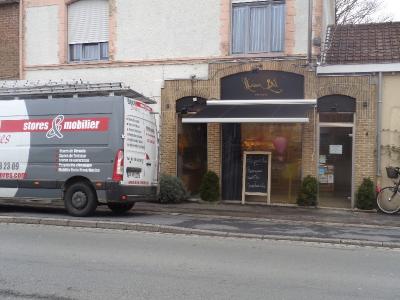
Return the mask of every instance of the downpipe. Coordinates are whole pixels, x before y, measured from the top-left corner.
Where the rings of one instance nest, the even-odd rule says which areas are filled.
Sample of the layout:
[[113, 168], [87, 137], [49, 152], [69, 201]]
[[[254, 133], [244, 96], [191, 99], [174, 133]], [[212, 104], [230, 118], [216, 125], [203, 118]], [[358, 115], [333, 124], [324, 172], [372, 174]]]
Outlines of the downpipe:
[[378, 93], [377, 114], [377, 133], [376, 137], [377, 149], [377, 166], [376, 173], [377, 177], [381, 177], [381, 151], [382, 129], [382, 119], [383, 87], [383, 76], [382, 72], [378, 72]]
[[313, 17], [313, 0], [309, 0], [309, 4], [308, 21], [308, 41], [307, 60], [307, 64], [310, 66], [312, 62], [312, 35]]

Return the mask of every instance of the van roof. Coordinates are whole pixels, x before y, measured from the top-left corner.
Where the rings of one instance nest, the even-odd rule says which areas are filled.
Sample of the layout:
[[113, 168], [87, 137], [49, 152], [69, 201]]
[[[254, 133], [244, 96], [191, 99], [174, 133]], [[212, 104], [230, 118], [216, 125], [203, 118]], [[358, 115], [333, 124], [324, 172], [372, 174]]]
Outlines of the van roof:
[[57, 82], [35, 83], [27, 81], [18, 80], [16, 81], [0, 81], [0, 100], [28, 99], [43, 98], [80, 97], [101, 96], [123, 96], [135, 99], [147, 104], [154, 104], [157, 102], [137, 92], [120, 82], [110, 83], [86, 83], [81, 81], [71, 82]]

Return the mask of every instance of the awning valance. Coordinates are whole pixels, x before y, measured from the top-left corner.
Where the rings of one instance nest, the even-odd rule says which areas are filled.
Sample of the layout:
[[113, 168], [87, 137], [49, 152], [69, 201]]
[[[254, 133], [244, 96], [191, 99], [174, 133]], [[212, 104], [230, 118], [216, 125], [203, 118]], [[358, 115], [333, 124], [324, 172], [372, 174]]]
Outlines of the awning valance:
[[201, 111], [193, 115], [187, 115], [182, 118], [182, 123], [308, 123], [309, 119], [307, 116], [307, 112], [312, 111], [315, 105], [311, 104], [270, 104], [266, 105], [260, 104], [253, 104], [251, 105], [208, 105]]

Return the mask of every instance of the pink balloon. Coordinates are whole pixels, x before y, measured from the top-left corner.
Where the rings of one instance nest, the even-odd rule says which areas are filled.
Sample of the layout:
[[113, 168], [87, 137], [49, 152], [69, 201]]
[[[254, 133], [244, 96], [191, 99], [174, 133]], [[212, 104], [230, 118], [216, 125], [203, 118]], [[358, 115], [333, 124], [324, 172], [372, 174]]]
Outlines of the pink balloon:
[[288, 143], [286, 138], [284, 137], [277, 137], [273, 140], [273, 144], [275, 148], [278, 153], [278, 154], [282, 155], [285, 151]]

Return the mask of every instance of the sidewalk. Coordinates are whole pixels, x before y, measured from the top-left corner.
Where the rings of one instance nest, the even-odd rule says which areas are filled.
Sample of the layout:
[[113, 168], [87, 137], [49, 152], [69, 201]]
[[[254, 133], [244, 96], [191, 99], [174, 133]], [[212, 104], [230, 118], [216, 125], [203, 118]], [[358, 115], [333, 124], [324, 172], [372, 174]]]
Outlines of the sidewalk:
[[114, 215], [105, 207], [99, 207], [94, 216], [85, 218], [75, 218], [68, 215], [59, 202], [57, 206], [39, 205], [0, 205], [0, 223], [15, 223], [98, 228], [181, 234], [189, 234], [224, 237], [266, 239], [353, 245], [396, 248], [400, 250], [400, 215], [386, 215], [374, 212], [367, 212], [319, 208], [281, 207], [276, 206], [229, 204], [223, 203], [187, 202], [179, 204], [137, 203], [134, 209], [128, 213], [118, 216]]
[[134, 210], [142, 212], [159, 213], [176, 213], [198, 215], [210, 215], [230, 217], [249, 218], [255, 218], [295, 222], [330, 223], [345, 225], [361, 225], [391, 227], [400, 227], [400, 214], [388, 215], [373, 211], [367, 211], [321, 208], [310, 208], [286, 206], [272, 206], [249, 204], [244, 205], [240, 204], [224, 203], [188, 202], [177, 204], [170, 204], [148, 203], [137, 203]]

